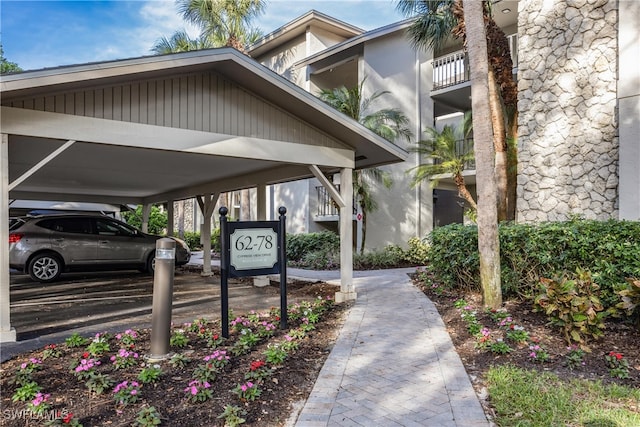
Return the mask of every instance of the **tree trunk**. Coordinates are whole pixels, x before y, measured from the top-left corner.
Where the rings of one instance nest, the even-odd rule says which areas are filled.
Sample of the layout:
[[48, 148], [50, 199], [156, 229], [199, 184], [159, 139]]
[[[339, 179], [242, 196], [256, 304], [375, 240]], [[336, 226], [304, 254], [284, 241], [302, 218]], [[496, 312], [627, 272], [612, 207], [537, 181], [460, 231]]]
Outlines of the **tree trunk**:
[[240, 219], [243, 221], [247, 221], [251, 220], [250, 203], [250, 189], [244, 189], [240, 191]]
[[[504, 32], [491, 17], [487, 15], [487, 36], [489, 65], [494, 74], [497, 88], [500, 94], [500, 104], [504, 106], [502, 123], [506, 124], [504, 144], [505, 157], [504, 178], [498, 175], [498, 179], [506, 180], [505, 194], [506, 200], [506, 218], [502, 217], [499, 209], [499, 220], [514, 220], [516, 208], [517, 166], [517, 104], [518, 90], [513, 74], [513, 63], [510, 53], [509, 42]], [[497, 157], [496, 162], [501, 161]]]
[[488, 308], [499, 308], [502, 304], [502, 299], [500, 273], [500, 252], [498, 234], [498, 224], [496, 204], [497, 197], [495, 179], [495, 157], [490, 116], [488, 71], [489, 73], [486, 32], [483, 13], [484, 3], [476, 0], [462, 0], [466, 30], [467, 47], [470, 61], [474, 142], [476, 161], [476, 177], [478, 197], [478, 245], [480, 261], [480, 278], [483, 294], [483, 305]]
[[489, 69], [488, 77], [489, 95], [490, 111], [494, 142], [495, 158], [495, 173], [497, 189], [497, 209], [498, 221], [503, 221], [507, 219], [507, 194], [508, 190], [507, 159], [507, 148], [505, 122], [499, 90], [495, 77], [494, 71]]
[[517, 168], [518, 164], [517, 155], [517, 123], [518, 113], [517, 109], [507, 108], [506, 114], [507, 118], [507, 172], [508, 176], [507, 197], [507, 220], [514, 221], [516, 217], [517, 195]]
[[[364, 253], [366, 238], [366, 232], [367, 228], [366, 227], [367, 215], [366, 210], [362, 209], [362, 207], [361, 206], [362, 214], [362, 239], [360, 251], [361, 254]], [[355, 236], [358, 233], [354, 233]]]
[[178, 200], [178, 236], [180, 239], [184, 239], [185, 227], [185, 202], [184, 200], [180, 200], [179, 202]]
[[467, 202], [474, 211], [477, 211], [477, 205], [471, 194], [468, 190], [465, 183], [464, 178], [461, 174], [454, 176], [454, 181], [456, 186], [458, 190], [458, 195], [466, 200]]

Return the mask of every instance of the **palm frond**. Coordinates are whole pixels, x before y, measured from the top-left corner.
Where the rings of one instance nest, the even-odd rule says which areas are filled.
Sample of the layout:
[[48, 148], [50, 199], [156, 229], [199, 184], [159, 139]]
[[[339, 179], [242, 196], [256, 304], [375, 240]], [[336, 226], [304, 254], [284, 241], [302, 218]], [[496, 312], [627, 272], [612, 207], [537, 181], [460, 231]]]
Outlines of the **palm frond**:
[[201, 39], [206, 39], [217, 47], [228, 45], [243, 48], [261, 37], [261, 32], [257, 29], [251, 27], [251, 21], [262, 13], [266, 5], [265, 0], [177, 0], [178, 11], [185, 20], [201, 28]]
[[458, 23], [452, 12], [452, 7], [455, 0], [399, 0], [397, 6], [397, 10], [407, 17], [416, 17], [415, 21], [407, 30], [408, 36], [414, 48], [426, 49], [430, 48], [435, 50], [439, 49], [452, 34], [452, 30]]
[[413, 173], [413, 186], [425, 180], [432, 179], [431, 185], [437, 185], [437, 180], [433, 180], [434, 176], [448, 174], [455, 176], [461, 176], [466, 166], [475, 160], [474, 151], [465, 149], [464, 142], [471, 133], [471, 115], [466, 113], [461, 123], [456, 127], [447, 125], [440, 131], [430, 128], [425, 131], [425, 139], [417, 142], [413, 146], [409, 147], [409, 151], [420, 154], [431, 161], [426, 164], [422, 164], [410, 169], [407, 173]]
[[158, 40], [151, 50], [156, 54], [163, 54], [183, 52], [201, 49], [214, 46], [208, 46], [206, 40], [200, 39], [191, 39], [185, 30], [176, 31], [168, 40], [165, 36]]

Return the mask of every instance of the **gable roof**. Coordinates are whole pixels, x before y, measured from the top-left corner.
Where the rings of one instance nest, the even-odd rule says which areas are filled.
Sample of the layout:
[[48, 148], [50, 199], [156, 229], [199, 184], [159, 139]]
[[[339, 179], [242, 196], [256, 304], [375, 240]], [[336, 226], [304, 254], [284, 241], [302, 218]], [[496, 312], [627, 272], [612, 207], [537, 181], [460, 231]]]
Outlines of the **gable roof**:
[[[66, 140], [79, 141], [14, 189], [11, 198], [48, 199], [43, 192], [50, 191], [57, 194], [54, 200], [70, 200], [59, 196], [65, 191], [74, 191], [86, 201], [115, 201], [117, 197], [128, 197], [117, 202], [151, 202], [169, 198], [183, 198], [205, 193], [209, 187], [224, 191], [266, 183], [280, 182], [312, 176], [307, 165], [317, 164], [327, 171], [353, 165], [357, 168], [370, 167], [405, 160], [407, 153], [245, 55], [231, 48], [215, 49], [53, 68], [2, 76], [0, 83], [2, 98], [1, 124], [4, 133], [10, 134], [10, 180], [14, 179]], [[84, 111], [78, 111], [78, 96], [100, 88], [129, 87], [133, 81], [148, 86], [150, 81], [172, 81], [179, 86], [186, 76], [199, 73], [213, 73], [236, 88], [234, 92], [246, 97], [249, 103], [260, 103], [260, 113], [264, 121], [258, 124], [257, 135], [201, 129], [189, 122], [173, 117], [173, 124], [144, 122], [139, 116], [87, 117]], [[128, 189], [126, 177], [118, 177], [112, 188], [92, 173], [96, 170], [107, 172], [106, 159], [120, 162], [119, 169], [138, 168], [145, 176], [131, 175]], [[231, 120], [243, 114], [248, 121], [254, 113], [244, 114], [237, 98], [225, 99], [223, 104], [216, 105], [216, 109], [230, 109], [226, 116]], [[266, 137], [258, 132], [269, 125], [270, 117], [285, 117], [275, 127], [277, 135]], [[181, 105], [174, 99], [169, 114], [180, 114]], [[190, 105], [202, 99], [196, 92], [189, 105], [199, 112], [201, 107]], [[66, 176], [54, 185], [52, 178], [58, 172]], [[117, 95], [119, 104], [124, 106], [122, 95]], [[161, 174], [176, 171], [170, 178]], [[157, 170], [146, 161], [155, 162]]]
[[258, 57], [276, 47], [289, 41], [303, 34], [307, 31], [308, 27], [312, 25], [317, 28], [322, 29], [341, 37], [348, 39], [359, 35], [365, 32], [364, 30], [312, 9], [308, 12], [266, 35], [247, 48], [247, 53], [253, 57]]
[[331, 56], [363, 44], [370, 41], [383, 37], [396, 32], [406, 30], [413, 22], [415, 18], [411, 18], [395, 23], [394, 23], [360, 34], [335, 45], [331, 46], [326, 49], [311, 55], [298, 62], [293, 64], [293, 68], [299, 68], [327, 58]]

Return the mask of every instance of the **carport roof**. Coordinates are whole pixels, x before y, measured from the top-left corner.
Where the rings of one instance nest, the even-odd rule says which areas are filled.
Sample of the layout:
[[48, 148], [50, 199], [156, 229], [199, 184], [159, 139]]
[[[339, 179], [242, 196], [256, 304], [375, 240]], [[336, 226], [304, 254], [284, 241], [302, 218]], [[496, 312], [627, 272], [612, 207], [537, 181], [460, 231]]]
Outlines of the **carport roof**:
[[[1, 76], [2, 109], [0, 119], [1, 133], [9, 135], [9, 198], [20, 199], [91, 201], [118, 203], [151, 203], [292, 180], [314, 176], [308, 167], [315, 164], [327, 173], [346, 167], [365, 168], [403, 161], [407, 155], [406, 151], [373, 133], [355, 121], [331, 108], [315, 97], [247, 56], [231, 48], [221, 48], [175, 54], [69, 66], [25, 72]], [[88, 91], [136, 82], [178, 78], [193, 73], [213, 73], [232, 83], [266, 106], [263, 114], [269, 118], [269, 108], [303, 126], [296, 138], [282, 135], [269, 138], [199, 130], [191, 126], [172, 126], [135, 122], [132, 118], [90, 117], [77, 112], [72, 114], [56, 103]], [[235, 99], [225, 99], [224, 110], [239, 112]], [[52, 101], [38, 107], [25, 101], [39, 98]], [[48, 156], [58, 148], [60, 152], [54, 159]], [[38, 167], [43, 158], [49, 161]], [[285, 133], [297, 134], [288, 128]], [[288, 122], [279, 125], [286, 128]]]

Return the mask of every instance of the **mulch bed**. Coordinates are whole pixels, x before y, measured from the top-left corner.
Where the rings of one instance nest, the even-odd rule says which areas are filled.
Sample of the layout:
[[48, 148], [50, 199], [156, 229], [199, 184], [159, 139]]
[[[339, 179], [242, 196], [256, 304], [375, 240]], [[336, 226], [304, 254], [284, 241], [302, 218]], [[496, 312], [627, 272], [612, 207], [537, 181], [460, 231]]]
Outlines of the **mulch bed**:
[[[212, 397], [203, 402], [191, 403], [184, 390], [192, 378], [192, 372], [202, 359], [214, 351], [196, 332], [188, 332], [189, 342], [187, 346], [176, 351], [192, 359], [185, 368], [174, 368], [166, 360], [160, 363], [163, 373], [158, 384], [143, 384], [137, 402], [124, 406], [114, 404], [111, 388], [103, 394], [94, 394], [70, 372], [70, 363], [81, 359], [87, 347], [67, 348], [63, 343], [56, 347], [62, 351], [61, 357], [45, 359], [40, 370], [33, 372], [33, 378], [42, 388], [42, 392], [50, 394], [51, 409], [43, 417], [59, 417], [58, 423], [63, 426], [61, 418], [70, 413], [85, 426], [133, 426], [138, 413], [143, 407], [154, 406], [161, 417], [162, 424], [180, 427], [223, 426], [223, 421], [217, 418], [223, 412], [226, 405], [237, 405], [246, 411], [246, 425], [265, 426], [283, 426], [300, 407], [312, 389], [318, 373], [331, 350], [350, 304], [339, 304], [324, 313], [315, 329], [299, 340], [299, 348], [289, 354], [282, 366], [273, 366], [274, 374], [260, 383], [261, 395], [254, 401], [242, 401], [230, 391], [237, 385], [246, 382], [244, 375], [250, 370], [251, 361], [265, 360], [263, 352], [270, 343], [281, 342], [288, 331], [277, 329], [272, 337], [262, 341], [247, 353], [239, 356], [232, 355], [229, 363], [211, 384]], [[0, 425], [9, 427], [44, 425], [44, 420], [25, 412], [26, 402], [11, 402], [17, 387], [12, 381], [21, 364], [33, 357], [42, 359], [42, 349], [28, 354], [23, 354], [2, 364], [0, 369], [2, 413], [0, 417]], [[324, 283], [300, 283], [289, 284], [289, 294], [309, 301], [334, 295], [338, 287]], [[141, 363], [132, 368], [116, 370], [108, 358], [117, 351], [117, 342], [112, 338], [110, 342], [112, 351], [102, 356], [99, 371], [112, 377], [115, 384], [125, 380], [134, 381], [142, 368]], [[150, 352], [150, 330], [139, 330], [134, 349], [142, 355]], [[228, 341], [218, 348], [229, 351], [240, 335], [233, 331]], [[206, 324], [212, 333], [220, 334], [219, 321]], [[289, 321], [289, 329], [301, 325], [300, 320]], [[277, 325], [277, 318], [263, 318]]]

